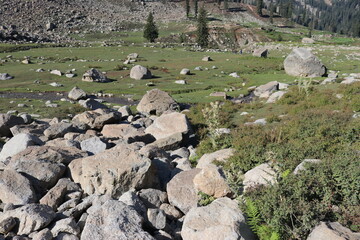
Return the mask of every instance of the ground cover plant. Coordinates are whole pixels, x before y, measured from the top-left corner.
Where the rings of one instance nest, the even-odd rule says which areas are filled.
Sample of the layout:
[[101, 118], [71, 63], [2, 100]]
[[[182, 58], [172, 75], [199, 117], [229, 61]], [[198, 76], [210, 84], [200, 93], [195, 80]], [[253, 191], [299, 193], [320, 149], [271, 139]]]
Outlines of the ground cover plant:
[[[222, 125], [233, 129], [232, 135], [227, 137], [227, 147], [233, 147], [236, 151], [235, 155], [226, 163], [219, 163], [227, 173], [228, 179], [234, 191], [238, 193], [241, 199], [246, 199], [242, 208], [248, 214], [250, 224], [261, 239], [306, 239], [310, 231], [321, 221], [337, 221], [355, 231], [359, 231], [360, 225], [359, 217], [360, 205], [360, 188], [358, 184], [360, 180], [360, 164], [359, 160], [360, 138], [360, 120], [354, 116], [354, 112], [359, 111], [359, 102], [360, 84], [356, 83], [345, 87], [336, 84], [331, 87], [312, 85], [308, 95], [297, 86], [293, 86], [287, 94], [278, 102], [270, 107], [266, 104], [252, 103], [255, 107], [248, 105], [226, 105], [218, 120]], [[271, 186], [255, 188], [242, 194], [242, 184], [243, 174], [258, 165], [266, 162], [270, 163], [277, 171], [277, 183]], [[197, 126], [201, 126], [201, 122], [205, 123], [200, 130], [203, 139], [199, 145], [199, 152], [206, 153], [217, 150], [210, 141], [211, 135], [207, 135], [207, 121], [200, 116], [198, 110], [194, 108], [190, 117], [198, 122]], [[247, 116], [235, 116], [244, 111], [249, 111], [251, 116], [266, 117], [269, 123], [264, 126], [243, 125], [252, 119]], [[321, 163], [307, 166], [307, 170], [295, 175], [292, 171], [305, 159], [320, 159]], [[232, 119], [232, 124], [228, 125], [230, 119]]]

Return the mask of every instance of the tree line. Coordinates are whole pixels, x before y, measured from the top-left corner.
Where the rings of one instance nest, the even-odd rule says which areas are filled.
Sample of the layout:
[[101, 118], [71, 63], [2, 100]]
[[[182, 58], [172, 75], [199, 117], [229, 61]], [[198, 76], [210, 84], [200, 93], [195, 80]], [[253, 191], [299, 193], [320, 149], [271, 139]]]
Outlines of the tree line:
[[344, 34], [355, 37], [360, 37], [360, 0], [331, 0], [332, 4], [328, 4], [323, 0], [307, 0], [303, 1], [295, 0], [272, 0], [268, 1], [264, 4], [263, 0], [252, 0], [251, 4], [258, 6], [258, 13], [262, 15], [262, 8], [266, 7], [268, 9], [270, 20], [272, 20], [272, 14], [276, 11], [281, 16], [297, 23], [308, 27], [311, 29], [324, 30], [341, 34]]

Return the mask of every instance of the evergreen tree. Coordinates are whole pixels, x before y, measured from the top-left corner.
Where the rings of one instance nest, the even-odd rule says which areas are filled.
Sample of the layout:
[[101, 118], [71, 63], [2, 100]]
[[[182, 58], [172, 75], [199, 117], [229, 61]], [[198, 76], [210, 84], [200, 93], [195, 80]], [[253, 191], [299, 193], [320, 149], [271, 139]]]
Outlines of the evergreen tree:
[[187, 18], [189, 18], [190, 8], [190, 1], [188, 0], [186, 0], [186, 14]]
[[155, 40], [158, 36], [159, 35], [157, 27], [155, 24], [153, 16], [151, 12], [150, 12], [147, 19], [147, 22], [144, 29], [143, 37], [149, 41], [150, 42], [154, 42]]
[[257, 0], [256, 4], [257, 10], [258, 15], [261, 16], [262, 16], [262, 10], [264, 3], [263, 5], [263, 0]]
[[207, 13], [205, 9], [203, 8], [201, 8], [199, 12], [198, 18], [197, 21], [197, 43], [202, 47], [206, 47], [208, 46], [209, 30], [208, 32], [207, 21]]
[[198, 11], [198, 0], [194, 0], [194, 11], [195, 17], [197, 17]]

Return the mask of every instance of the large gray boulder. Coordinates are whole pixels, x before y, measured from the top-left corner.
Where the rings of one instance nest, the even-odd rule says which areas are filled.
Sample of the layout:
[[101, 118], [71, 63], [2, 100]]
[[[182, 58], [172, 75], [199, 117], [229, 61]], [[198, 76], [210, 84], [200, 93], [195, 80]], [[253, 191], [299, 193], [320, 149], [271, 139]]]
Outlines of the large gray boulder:
[[152, 89], [145, 94], [139, 103], [137, 107], [137, 110], [142, 113], [156, 115], [161, 115], [163, 112], [168, 111], [174, 111], [179, 110], [179, 106], [173, 98], [167, 93], [158, 89]]
[[170, 204], [176, 207], [186, 214], [192, 208], [197, 206], [199, 198], [198, 193], [193, 182], [194, 177], [202, 170], [198, 169], [191, 169], [193, 170], [185, 171], [181, 172], [174, 176], [171, 181], [167, 185], [167, 189], [168, 199]]
[[151, 79], [152, 77], [152, 75], [150, 71], [145, 67], [138, 65], [137, 65], [133, 67], [130, 72], [130, 78], [138, 80], [145, 79]]
[[113, 200], [109, 200], [103, 204], [103, 205], [92, 210], [86, 220], [85, 226], [81, 235], [81, 240], [107, 239], [116, 240], [155, 240], [150, 234], [146, 232], [142, 229], [143, 219], [134, 209], [128, 206], [124, 203], [120, 201]]
[[29, 204], [22, 207], [12, 210], [6, 211], [0, 214], [0, 222], [5, 219], [11, 217], [17, 219], [18, 225], [18, 229], [16, 233], [19, 235], [26, 234], [26, 235], [39, 230], [47, 226], [55, 217], [55, 213], [49, 206], [38, 204]]
[[346, 228], [339, 223], [337, 222], [320, 222], [320, 224], [314, 228], [308, 237], [307, 240], [359, 240], [360, 238], [360, 233], [355, 233], [350, 230], [350, 229]]
[[29, 203], [35, 203], [36, 199], [35, 193], [28, 179], [17, 172], [13, 170], [6, 170], [0, 172], [0, 198], [1, 202], [6, 203], [19, 204], [21, 205]]
[[217, 240], [221, 239], [232, 240], [255, 240], [256, 238], [252, 233], [250, 229], [246, 224], [245, 218], [238, 206], [237, 201], [226, 198], [220, 198], [206, 206], [193, 208], [186, 214], [181, 232], [182, 240]]
[[318, 58], [314, 55], [308, 49], [304, 48], [294, 48], [284, 61], [284, 65], [285, 71], [288, 75], [294, 76], [309, 77], [320, 77], [326, 74], [326, 68]]
[[164, 114], [154, 120], [154, 121], [149, 127], [145, 129], [145, 133], [148, 133], [154, 136], [157, 140], [166, 138], [170, 136], [175, 134], [180, 133], [184, 135], [189, 134], [192, 132], [191, 126], [185, 114], [180, 113], [176, 112], [173, 112], [168, 114]]
[[15, 127], [13, 126], [24, 124], [24, 119], [20, 117], [15, 116], [10, 114], [0, 114], [0, 136], [11, 137], [12, 135], [10, 128]]
[[16, 135], [9, 140], [3, 147], [0, 153], [0, 161], [4, 162], [5, 161], [10, 157], [24, 150], [30, 146], [38, 145], [42, 145], [43, 143], [38, 137], [30, 134], [22, 133]]
[[99, 83], [109, 82], [108, 78], [100, 71], [94, 68], [91, 68], [91, 69], [87, 71], [83, 74], [82, 81], [93, 82], [101, 82]]
[[80, 184], [85, 193], [90, 194], [108, 194], [115, 198], [120, 197], [125, 192], [133, 188], [138, 189], [155, 187], [156, 183], [156, 170], [151, 160], [142, 156], [135, 150], [124, 144], [120, 144], [110, 149], [89, 157], [73, 160], [69, 165], [70, 172], [72, 177], [75, 182]]
[[85, 91], [81, 89], [76, 86], [68, 93], [68, 98], [76, 101], [81, 99], [85, 99], [87, 96], [86, 92]]

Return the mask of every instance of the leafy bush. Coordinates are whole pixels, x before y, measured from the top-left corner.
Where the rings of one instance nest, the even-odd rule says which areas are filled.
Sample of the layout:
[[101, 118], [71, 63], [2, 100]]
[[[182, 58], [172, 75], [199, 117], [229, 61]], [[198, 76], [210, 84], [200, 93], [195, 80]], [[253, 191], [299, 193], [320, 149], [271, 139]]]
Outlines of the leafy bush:
[[254, 203], [265, 223], [281, 235], [283, 239], [305, 239], [311, 229], [321, 221], [339, 221], [346, 226], [350, 226], [354, 230], [359, 230], [360, 224], [360, 198], [360, 186], [358, 183], [360, 180], [360, 173], [359, 154], [346, 151], [334, 157], [330, 157], [322, 160], [321, 164], [310, 165], [306, 170], [297, 175], [290, 174], [283, 179], [279, 179], [278, 184], [268, 187], [259, 188], [247, 194]]

